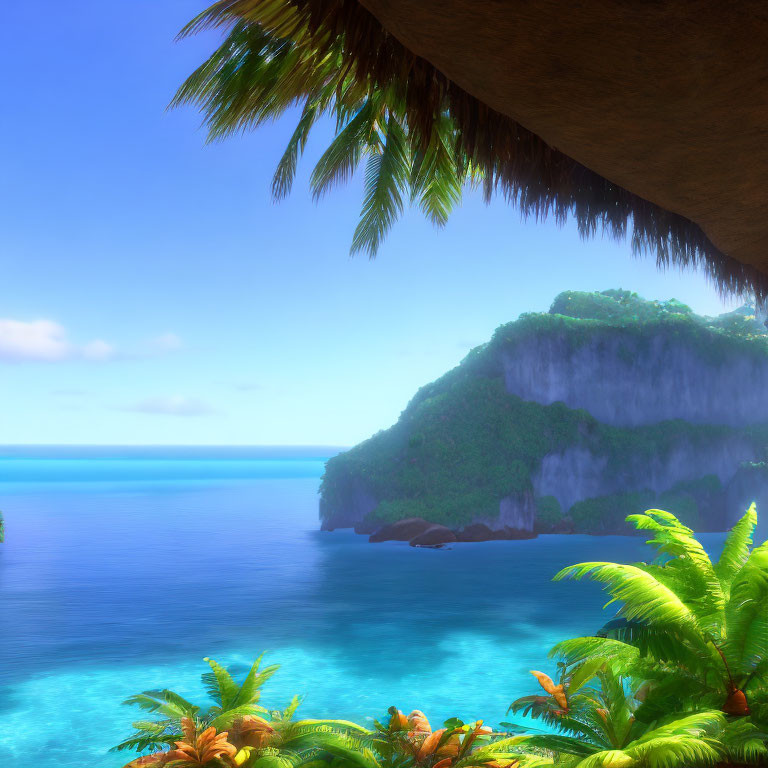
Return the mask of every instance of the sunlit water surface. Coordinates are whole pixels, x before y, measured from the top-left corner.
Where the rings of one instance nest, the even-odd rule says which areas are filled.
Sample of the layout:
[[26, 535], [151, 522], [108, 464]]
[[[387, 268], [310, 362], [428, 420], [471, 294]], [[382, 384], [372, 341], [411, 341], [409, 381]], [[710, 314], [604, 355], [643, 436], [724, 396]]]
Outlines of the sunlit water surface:
[[171, 458], [155, 453], [117, 458], [0, 458], [0, 507], [6, 515], [7, 538], [0, 550], [0, 763], [1, 767], [80, 768], [84, 765], [117, 768], [130, 758], [106, 750], [126, 736], [139, 713], [120, 705], [127, 695], [164, 686], [204, 701], [199, 678], [208, 654], [242, 674], [261, 651], [283, 668], [265, 687], [263, 703], [272, 708], [283, 707], [294, 694], [306, 695], [301, 711], [307, 716], [351, 718], [367, 724], [393, 704], [407, 711], [420, 707], [437, 723], [451, 716], [503, 722], [509, 701], [536, 688], [527, 670], [548, 667], [546, 652], [557, 639], [593, 632], [605, 619], [596, 585], [551, 582], [551, 576], [566, 563], [594, 559], [633, 561], [645, 557], [641, 540], [627, 537], [545, 536], [532, 541], [459, 544], [442, 550], [414, 549], [403, 543], [372, 544], [350, 532], [321, 533], [317, 521], [317, 494], [323, 458], [265, 458], [258, 454]]

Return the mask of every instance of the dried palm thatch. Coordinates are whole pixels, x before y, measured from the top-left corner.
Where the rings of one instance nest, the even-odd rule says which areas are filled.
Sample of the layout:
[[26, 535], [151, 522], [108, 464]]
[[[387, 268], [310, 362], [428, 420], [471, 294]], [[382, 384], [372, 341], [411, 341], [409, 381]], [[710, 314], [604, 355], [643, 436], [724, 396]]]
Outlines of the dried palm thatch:
[[[499, 192], [526, 216], [553, 217], [559, 222], [573, 216], [583, 237], [602, 231], [620, 239], [630, 233], [633, 251], [654, 253], [659, 265], [697, 266], [708, 274], [723, 293], [751, 291], [761, 298], [768, 294], [768, 260], [735, 258], [719, 249], [694, 220], [641, 197], [573, 159], [506, 114], [496, 110], [457, 84], [429, 61], [406, 47], [358, 0], [220, 0], [183, 30], [186, 36], [208, 27], [226, 27], [232, 31], [222, 47], [182, 86], [174, 103], [194, 102], [203, 109], [212, 139], [253, 127], [296, 104], [303, 105], [301, 120], [275, 177], [274, 192], [279, 197], [289, 190], [299, 155], [316, 118], [329, 111], [336, 115], [339, 133], [348, 143], [330, 147], [312, 178], [316, 196], [350, 175], [364, 154], [371, 154], [375, 162], [366, 172], [366, 199], [361, 224], [353, 242], [353, 250], [366, 250], [373, 256], [385, 234], [403, 207], [408, 191], [436, 224], [443, 224], [466, 182], [481, 183], [487, 198]], [[410, 3], [364, 0], [365, 5], [381, 7], [383, 16]], [[413, 10], [439, 7], [432, 0], [409, 6]], [[453, 0], [445, 4], [446, 14], [467, 2]]]

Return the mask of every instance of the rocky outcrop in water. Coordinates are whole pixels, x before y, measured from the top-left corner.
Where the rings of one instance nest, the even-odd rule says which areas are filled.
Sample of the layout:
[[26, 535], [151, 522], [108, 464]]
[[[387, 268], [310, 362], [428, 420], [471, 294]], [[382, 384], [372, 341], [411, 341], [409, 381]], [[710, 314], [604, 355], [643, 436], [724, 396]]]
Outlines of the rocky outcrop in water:
[[490, 342], [472, 351], [459, 367], [418, 391], [396, 425], [328, 462], [321, 490], [321, 516], [323, 528], [350, 527], [369, 532], [414, 516], [454, 531], [460, 541], [484, 538], [532, 536], [537, 532], [624, 533], [624, 516], [650, 505], [665, 506], [702, 531], [727, 529], [749, 497], [768, 498], [766, 474], [743, 468], [764, 461], [768, 442], [768, 338], [765, 327], [745, 309], [715, 318], [700, 318], [679, 302], [649, 302], [627, 292], [613, 291], [600, 294], [565, 293], [557, 297], [549, 313], [527, 315], [497, 330]]

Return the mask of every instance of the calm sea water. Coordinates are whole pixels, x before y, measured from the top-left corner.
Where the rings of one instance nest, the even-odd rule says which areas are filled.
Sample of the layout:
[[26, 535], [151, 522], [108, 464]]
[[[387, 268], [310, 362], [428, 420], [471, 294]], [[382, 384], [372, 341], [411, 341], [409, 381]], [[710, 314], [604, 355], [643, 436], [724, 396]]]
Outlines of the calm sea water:
[[48, 768], [119, 767], [130, 758], [106, 751], [127, 735], [138, 712], [120, 705], [123, 698], [143, 690], [167, 686], [204, 701], [199, 679], [207, 654], [243, 673], [251, 660], [263, 651], [282, 668], [265, 689], [263, 703], [276, 709], [302, 693], [304, 716], [334, 716], [369, 722], [394, 704], [406, 711], [420, 707], [437, 723], [453, 715], [499, 723], [512, 699], [536, 689], [528, 669], [548, 669], [547, 651], [558, 639], [592, 632], [604, 619], [602, 594], [591, 584], [551, 583], [551, 576], [565, 564], [587, 559], [638, 560], [645, 556], [639, 539], [617, 537], [549, 536], [530, 541], [460, 544], [444, 550], [415, 549], [401, 543], [372, 544], [350, 532], [319, 532], [316, 499], [324, 458], [296, 451], [200, 450], [0, 450], [0, 508], [5, 513], [7, 534], [0, 556], [0, 766]]

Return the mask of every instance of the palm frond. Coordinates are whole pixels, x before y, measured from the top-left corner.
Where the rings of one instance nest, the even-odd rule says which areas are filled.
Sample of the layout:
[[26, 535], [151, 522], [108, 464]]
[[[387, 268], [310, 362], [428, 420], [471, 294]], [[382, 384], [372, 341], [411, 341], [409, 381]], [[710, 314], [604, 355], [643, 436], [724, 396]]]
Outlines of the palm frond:
[[233, 701], [233, 706], [241, 706], [254, 703], [259, 699], [261, 687], [279, 670], [279, 665], [271, 665], [260, 671], [260, 665], [263, 657], [263, 653], [255, 661], [238, 691]]
[[353, 236], [351, 252], [367, 251], [370, 257], [374, 257], [384, 237], [403, 210], [403, 193], [407, 185], [409, 170], [408, 147], [404, 130], [394, 115], [390, 114], [387, 120], [383, 147], [380, 152], [375, 152], [368, 157], [365, 171], [364, 200], [360, 221]]
[[752, 550], [743, 566], [732, 577], [729, 599], [725, 609], [725, 631], [726, 637], [723, 649], [727, 660], [740, 671], [746, 673], [766, 658], [766, 645], [762, 636], [764, 632], [768, 615], [768, 542]]
[[643, 763], [652, 758], [652, 764], [660, 768], [686, 768], [690, 766], [703, 766], [714, 765], [721, 760], [723, 753], [716, 740], [703, 738], [696, 736], [670, 736], [660, 737], [629, 747], [625, 751], [628, 756], [638, 763]]
[[410, 182], [412, 200], [417, 200], [420, 208], [432, 223], [441, 227], [445, 225], [452, 210], [460, 203], [465, 175], [450, 140], [451, 127], [446, 123], [447, 117], [443, 115], [437, 129], [433, 132], [432, 139], [426, 149], [422, 149], [419, 143], [411, 136], [413, 161]]
[[571, 668], [568, 689], [571, 693], [575, 693], [601, 670], [607, 668], [620, 675], [627, 674], [637, 663], [640, 653], [638, 648], [622, 641], [605, 637], [579, 637], [560, 642], [550, 650], [549, 657], [558, 657]]
[[675, 571], [679, 571], [683, 581], [689, 584], [697, 596], [695, 602], [688, 605], [698, 615], [700, 624], [704, 626], [715, 626], [719, 621], [725, 601], [723, 590], [709, 556], [690, 528], [684, 525], [673, 515], [663, 510], [649, 509], [643, 514], [630, 515], [626, 519], [634, 524], [637, 529], [653, 531], [654, 536], [646, 542], [660, 553], [676, 558], [666, 566], [667, 576], [674, 576]]
[[279, 200], [285, 197], [290, 193], [297, 170], [298, 160], [306, 145], [312, 128], [319, 115], [320, 107], [317, 101], [308, 100], [305, 104], [299, 121], [276, 168], [272, 183], [272, 194], [275, 200]]
[[561, 754], [585, 757], [600, 751], [595, 745], [577, 738], [555, 734], [533, 734], [514, 737], [508, 740], [511, 746], [539, 749]]
[[225, 710], [229, 709], [235, 705], [239, 692], [239, 687], [228, 671], [214, 660], [207, 657], [203, 660], [208, 663], [213, 672], [204, 674], [202, 677], [203, 682], [209, 695]]
[[172, 746], [178, 738], [178, 730], [172, 730], [172, 721], [140, 721], [132, 723], [135, 733], [109, 750], [115, 752], [131, 750], [142, 751], [149, 749], [161, 749], [168, 746]]
[[730, 764], [745, 763], [765, 763], [768, 758], [768, 733], [760, 729], [756, 724], [745, 718], [734, 718], [727, 723], [721, 735], [723, 746]]
[[137, 706], [146, 711], [159, 713], [171, 718], [179, 719], [186, 717], [194, 718], [199, 711], [199, 707], [192, 704], [178, 694], [167, 689], [147, 691], [130, 697], [123, 702], [126, 705]]
[[254, 704], [245, 704], [221, 710], [212, 710], [206, 719], [206, 725], [209, 727], [215, 727], [217, 731], [224, 731], [230, 729], [237, 719], [250, 715], [264, 715], [268, 713], [264, 708]]
[[676, 627], [688, 634], [697, 624], [695, 615], [674, 592], [640, 567], [606, 562], [587, 562], [564, 568], [554, 576], [555, 581], [573, 577], [577, 580], [587, 577], [606, 585], [606, 589], [613, 599], [622, 601], [621, 614], [627, 618], [649, 621]]
[[735, 576], [744, 565], [749, 557], [753, 534], [757, 521], [756, 505], [753, 503], [728, 534], [721, 554], [715, 569], [724, 589], [730, 590], [730, 584]]
[[[263, 55], [260, 64], [241, 56], [235, 40], [226, 39], [219, 57], [222, 76], [191, 82], [174, 103], [193, 102], [201, 108], [214, 138], [254, 127], [289, 104], [299, 104], [324, 81], [332, 81], [339, 98], [354, 94], [358, 101], [370, 94], [386, 93], [387, 107], [397, 113], [421, 147], [426, 147], [444, 119], [450, 127], [446, 138], [455, 151], [459, 179], [469, 166], [481, 175], [487, 193], [499, 192], [525, 215], [543, 218], [551, 214], [559, 223], [572, 216], [582, 237], [593, 236], [599, 228], [620, 239], [631, 229], [632, 249], [638, 253], [655, 250], [659, 264], [701, 265], [723, 291], [736, 292], [751, 286], [761, 297], [768, 292], [767, 279], [756, 270], [722, 254], [697, 224], [635, 195], [565, 155], [519, 123], [476, 99], [434, 66], [401, 44], [392, 32], [385, 29], [363, 3], [350, 1], [300, 0], [220, 0], [185, 26], [182, 38], [209, 28], [224, 28], [230, 31], [244, 25], [272, 38], [271, 45], [293, 48], [291, 67], [278, 51]], [[442, 223], [450, 196], [429, 187], [419, 201], [428, 216]], [[186, 92], [197, 96], [186, 100]]]
[[715, 735], [722, 731], [727, 722], [725, 715], [721, 711], [711, 710], [705, 710], [683, 716], [679, 716], [646, 732], [643, 736], [637, 739], [638, 744], [646, 743], [656, 739], [679, 736], [688, 736], [696, 738], [702, 738]]
[[[583, 717], [584, 711], [596, 708], [594, 701], [579, 701], [580, 697], [571, 698], [571, 710], [565, 712], [549, 697], [535, 695], [521, 697], [514, 701], [508, 708], [508, 712], [519, 713], [540, 721], [553, 730], [557, 730], [569, 737], [573, 736], [587, 743], [596, 744], [602, 744], [600, 729], [596, 729], [593, 722], [589, 722], [590, 718]], [[574, 706], [577, 711], [573, 712]]]
[[383, 768], [373, 749], [361, 746], [360, 741], [345, 735], [333, 735], [323, 740], [322, 749], [348, 768]]
[[358, 166], [366, 147], [370, 143], [375, 132], [376, 115], [374, 102], [368, 99], [335, 137], [318, 161], [312, 173], [310, 181], [313, 197], [317, 200], [336, 184], [347, 182]]
[[350, 737], [357, 735], [370, 735], [371, 731], [349, 720], [325, 719], [306, 719], [292, 723], [290, 730], [291, 738], [302, 738], [308, 736], [327, 736], [334, 738], [339, 736]]
[[619, 641], [637, 648], [641, 657], [661, 662], [676, 664], [689, 669], [700, 669], [706, 666], [711, 658], [711, 648], [701, 637], [692, 642], [690, 634], [676, 627], [654, 625], [644, 621], [628, 620], [622, 616], [606, 623], [598, 632], [599, 636]]

